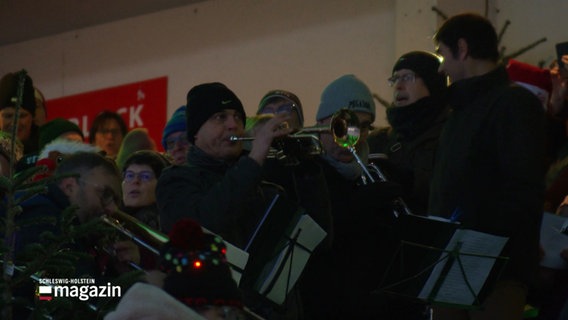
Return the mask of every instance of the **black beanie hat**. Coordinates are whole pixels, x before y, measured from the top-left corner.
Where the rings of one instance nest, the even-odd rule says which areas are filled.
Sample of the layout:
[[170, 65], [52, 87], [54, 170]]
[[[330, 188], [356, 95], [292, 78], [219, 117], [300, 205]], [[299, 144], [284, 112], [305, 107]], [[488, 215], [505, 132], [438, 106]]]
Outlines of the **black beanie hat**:
[[[7, 107], [15, 107], [16, 105], [18, 91], [19, 77], [19, 72], [14, 73], [9, 73], [3, 76], [0, 82], [0, 110], [1, 110]], [[30, 113], [34, 116], [36, 107], [35, 94], [32, 80], [26, 73], [24, 83], [21, 107]]]
[[402, 69], [409, 69], [416, 73], [424, 82], [429, 91], [431, 96], [438, 98], [441, 96], [445, 95], [447, 88], [447, 83], [446, 76], [438, 72], [438, 69], [440, 65], [440, 58], [436, 55], [432, 53], [424, 51], [415, 51], [404, 54], [400, 57], [395, 64], [392, 71], [393, 73]]
[[228, 88], [222, 83], [217, 82], [213, 83], [206, 83], [195, 86], [187, 93], [187, 108], [186, 112], [187, 134], [188, 140], [193, 144], [195, 141], [195, 135], [201, 126], [214, 114], [222, 111], [226, 109], [232, 109], [242, 113], [243, 128], [245, 124], [246, 114], [242, 104], [238, 97]]

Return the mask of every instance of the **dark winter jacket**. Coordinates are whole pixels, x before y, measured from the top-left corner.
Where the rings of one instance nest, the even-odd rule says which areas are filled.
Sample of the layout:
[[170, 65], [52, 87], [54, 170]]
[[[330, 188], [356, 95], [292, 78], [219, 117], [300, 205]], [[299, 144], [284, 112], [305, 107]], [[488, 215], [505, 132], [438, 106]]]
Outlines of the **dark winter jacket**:
[[412, 213], [424, 215], [427, 211], [431, 179], [439, 137], [449, 111], [445, 101], [428, 96], [417, 101], [410, 105], [402, 107], [392, 107], [387, 109], [387, 118], [391, 127], [383, 128], [371, 133], [368, 139], [370, 153], [379, 153], [384, 154], [389, 158], [385, 161], [377, 160], [376, 163], [388, 178], [388, 179], [402, 184], [406, 193], [402, 196]]
[[348, 180], [322, 157], [320, 162], [327, 182], [331, 200], [334, 234], [332, 254], [334, 263], [332, 272], [336, 274], [336, 279], [322, 288], [321, 294], [334, 303], [328, 304], [330, 309], [334, 310], [333, 319], [345, 319], [349, 318], [366, 319], [379, 319], [386, 318], [376, 303], [376, 298], [371, 292], [376, 289], [391, 258], [392, 251], [396, 248], [393, 242], [392, 226], [394, 219], [392, 212], [392, 199], [401, 194], [400, 186], [389, 182], [380, 182], [364, 186], [358, 186], [356, 181]]
[[[260, 273], [260, 269], [268, 260], [263, 259], [276, 250], [275, 246], [269, 245], [280, 238], [277, 233], [285, 230], [286, 226], [299, 211], [297, 206], [289, 202], [279, 186], [261, 182], [261, 166], [248, 156], [242, 156], [234, 163], [228, 163], [211, 158], [197, 147], [193, 146], [188, 153], [188, 165], [173, 166], [163, 171], [158, 181], [157, 190], [157, 201], [160, 212], [160, 220], [163, 230], [169, 231], [174, 223], [181, 218], [187, 217], [198, 221], [202, 226], [219, 235], [225, 240], [242, 249], [247, 248], [250, 238], [263, 239], [262, 243], [253, 241], [249, 250], [250, 255], [240, 285], [245, 295], [245, 304], [268, 318], [275, 316], [273, 310], [264, 302], [251, 294], [251, 288]], [[274, 232], [255, 234], [255, 230], [268, 208], [272, 208], [267, 219], [262, 226], [269, 226]], [[284, 318], [296, 317], [299, 311], [288, 304], [285, 313]], [[280, 196], [273, 208], [271, 204], [276, 195]], [[289, 297], [297, 293], [294, 289]], [[274, 221], [279, 221], [275, 226]]]
[[536, 273], [538, 265], [538, 252], [540, 224], [542, 213], [544, 186], [544, 116], [541, 104], [535, 96], [525, 89], [511, 84], [504, 67], [499, 67], [487, 74], [458, 81], [450, 86], [450, 106], [454, 109], [447, 121], [441, 136], [431, 188], [429, 213], [449, 218], [456, 211], [463, 227], [510, 238], [503, 255], [511, 257], [504, 272], [504, 277], [528, 283]]

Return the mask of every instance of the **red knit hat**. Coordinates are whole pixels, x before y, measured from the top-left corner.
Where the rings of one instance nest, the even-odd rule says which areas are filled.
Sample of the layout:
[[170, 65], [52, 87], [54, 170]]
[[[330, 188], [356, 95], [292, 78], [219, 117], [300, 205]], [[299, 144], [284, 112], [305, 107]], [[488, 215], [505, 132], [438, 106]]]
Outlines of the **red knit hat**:
[[511, 59], [508, 64], [507, 70], [510, 80], [513, 81], [529, 90], [541, 100], [545, 106], [552, 90], [552, 84], [549, 69], [542, 69], [532, 65]]

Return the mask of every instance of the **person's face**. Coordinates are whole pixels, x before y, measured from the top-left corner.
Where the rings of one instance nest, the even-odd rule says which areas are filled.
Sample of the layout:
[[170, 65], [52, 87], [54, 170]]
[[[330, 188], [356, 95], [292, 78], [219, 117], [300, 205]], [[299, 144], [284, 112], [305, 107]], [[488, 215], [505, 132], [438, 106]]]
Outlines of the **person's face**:
[[271, 114], [286, 113], [290, 114], [290, 119], [288, 123], [291, 128], [301, 129], [300, 121], [298, 117], [298, 113], [296, 112], [294, 108], [299, 108], [295, 104], [290, 101], [282, 99], [282, 100], [277, 101], [265, 105], [262, 110], [259, 111], [259, 114]]
[[[32, 114], [24, 109], [20, 108], [20, 111], [18, 125], [17, 138], [21, 141], [26, 141], [30, 137], [31, 131], [31, 127], [33, 122], [33, 118]], [[11, 133], [14, 125], [15, 113], [15, 107], [6, 107], [0, 111], [0, 130], [6, 132]]]
[[429, 91], [422, 79], [411, 70], [407, 69], [401, 69], [394, 72], [392, 76], [389, 80], [389, 82], [393, 88], [393, 92], [394, 106], [398, 107], [407, 106], [425, 97], [430, 95]]
[[79, 206], [76, 213], [81, 223], [86, 222], [94, 218], [99, 217], [105, 214], [112, 214], [117, 208], [121, 193], [119, 177], [108, 173], [100, 167], [96, 167], [78, 178], [68, 178], [64, 184], [63, 190], [68, 197], [71, 205]]
[[149, 165], [133, 164], [128, 166], [124, 173], [122, 183], [123, 201], [125, 206], [130, 207], [141, 207], [150, 205], [156, 202], [155, 192], [157, 183], [157, 179], [152, 169]]
[[113, 157], [117, 155], [121, 144], [123, 139], [122, 131], [121, 131], [119, 123], [113, 119], [108, 119], [99, 127], [96, 133], [95, 140], [95, 145], [105, 151], [108, 156]]
[[438, 71], [443, 73], [447, 75], [452, 83], [464, 79], [465, 75], [463, 66], [463, 62], [460, 58], [461, 52], [455, 58], [452, 52], [448, 46], [440, 42], [437, 47], [436, 51], [442, 58], [442, 60]]
[[226, 109], [214, 114], [200, 127], [195, 136], [195, 145], [211, 157], [221, 160], [233, 160], [239, 157], [242, 151], [242, 141], [230, 141], [230, 136], [243, 136], [244, 130], [243, 119], [244, 115], [235, 110], [230, 109]]
[[186, 163], [187, 158], [187, 154], [190, 144], [187, 138], [187, 133], [184, 131], [176, 131], [167, 136], [166, 141], [166, 151], [168, 155], [172, 158], [175, 165], [181, 165]]
[[[346, 163], [353, 161], [354, 157], [352, 153], [346, 148], [342, 147], [335, 142], [333, 135], [329, 132], [325, 132], [321, 134], [320, 139], [327, 155], [338, 161]], [[367, 138], [369, 134], [369, 130], [372, 120], [372, 115], [367, 113], [359, 112], [355, 112], [359, 122], [361, 130], [359, 140], [357, 144], [366, 142]], [[319, 124], [329, 126], [331, 121], [331, 117], [323, 120]]]

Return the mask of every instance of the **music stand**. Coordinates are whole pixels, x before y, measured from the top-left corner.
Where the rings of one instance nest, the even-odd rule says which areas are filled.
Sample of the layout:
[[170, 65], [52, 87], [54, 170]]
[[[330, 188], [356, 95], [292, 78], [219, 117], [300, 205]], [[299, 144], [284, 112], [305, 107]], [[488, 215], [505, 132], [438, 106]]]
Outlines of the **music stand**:
[[326, 232], [308, 215], [285, 198], [277, 194], [273, 198], [258, 225], [245, 249], [251, 256], [245, 269], [245, 273], [242, 280], [241, 287], [252, 290], [254, 294], [268, 301], [277, 308], [282, 308], [286, 301], [286, 297], [299, 278], [314, 249], [326, 237]]
[[499, 277], [508, 259], [500, 255], [507, 240], [506, 238], [460, 228], [458, 224], [430, 219], [417, 216], [401, 216], [400, 226], [404, 231], [401, 235], [401, 241], [381, 284], [376, 292], [405, 297], [410, 299], [417, 300], [431, 304], [466, 309], [479, 309], [484, 299]]

